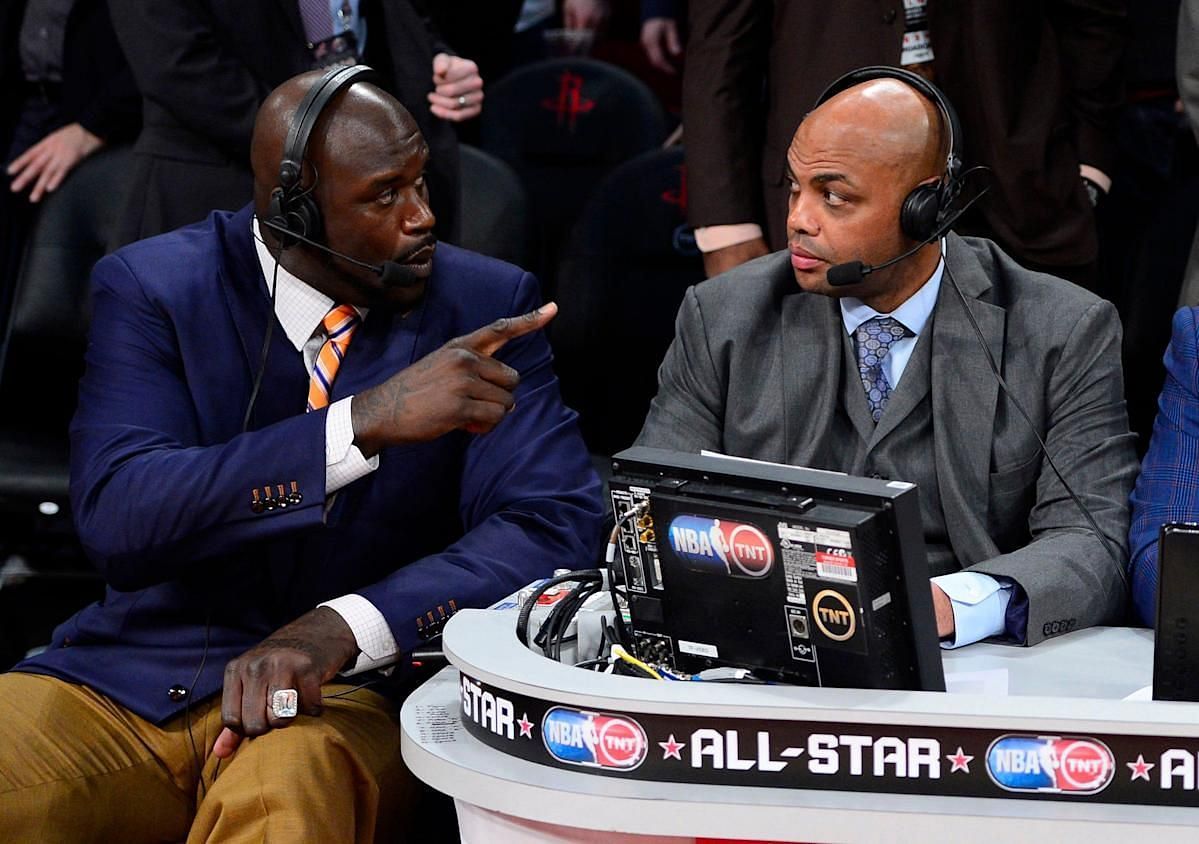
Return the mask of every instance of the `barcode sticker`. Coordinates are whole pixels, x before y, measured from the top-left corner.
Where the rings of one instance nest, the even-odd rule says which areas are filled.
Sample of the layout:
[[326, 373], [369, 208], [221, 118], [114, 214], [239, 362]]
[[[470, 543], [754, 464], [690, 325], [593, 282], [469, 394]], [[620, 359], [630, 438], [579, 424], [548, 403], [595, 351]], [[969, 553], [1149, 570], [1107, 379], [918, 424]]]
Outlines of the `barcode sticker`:
[[817, 551], [815, 555], [817, 575], [823, 578], [853, 582], [857, 581], [856, 563], [853, 556], [847, 553], [834, 553], [827, 551]]

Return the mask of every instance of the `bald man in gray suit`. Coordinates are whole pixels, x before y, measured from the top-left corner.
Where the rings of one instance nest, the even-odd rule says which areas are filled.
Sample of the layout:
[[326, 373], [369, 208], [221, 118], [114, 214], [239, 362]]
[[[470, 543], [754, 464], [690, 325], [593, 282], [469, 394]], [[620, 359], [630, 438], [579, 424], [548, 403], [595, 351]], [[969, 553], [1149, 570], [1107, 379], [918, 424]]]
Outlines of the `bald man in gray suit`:
[[[1128, 497], [1138, 468], [1123, 399], [1119, 320], [1112, 305], [1063, 280], [1022, 269], [990, 241], [948, 235], [921, 248], [911, 257], [844, 288], [828, 284], [829, 266], [856, 260], [875, 265], [918, 245], [899, 227], [900, 204], [914, 187], [944, 178], [942, 114], [931, 100], [900, 79], [874, 79], [834, 95], [804, 118], [789, 149], [788, 250], [760, 258], [688, 290], [677, 318], [677, 335], [659, 371], [660, 387], [636, 444], [694, 452], [700, 449], [918, 484], [939, 633], [947, 647], [989, 638], [1029, 645], [1089, 625], [1120, 621], [1127, 598], [1122, 573], [1127, 554]], [[1033, 428], [1104, 536], [1098, 534], [1047, 463]], [[1002, 391], [987, 359], [988, 350], [1032, 424]], [[986, 351], [970, 323], [967, 306], [983, 335]]]

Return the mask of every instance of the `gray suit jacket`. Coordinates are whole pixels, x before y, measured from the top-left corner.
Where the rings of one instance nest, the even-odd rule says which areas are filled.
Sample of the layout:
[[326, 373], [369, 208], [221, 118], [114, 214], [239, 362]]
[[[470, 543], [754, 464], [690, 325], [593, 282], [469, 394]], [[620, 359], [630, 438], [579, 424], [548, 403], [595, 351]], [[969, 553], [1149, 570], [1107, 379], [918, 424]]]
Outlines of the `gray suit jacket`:
[[[1089, 625], [1119, 621], [1125, 605], [1125, 590], [1114, 561], [1043, 457], [1028, 424], [1002, 393], [960, 299], [947, 278], [942, 283], [932, 323], [931, 397], [934, 425], [931, 447], [912, 460], [935, 460], [944, 514], [954, 555], [962, 567], [1015, 580], [1028, 596], [1027, 644]], [[676, 337], [659, 370], [659, 390], [636, 444], [693, 452], [703, 448], [778, 462], [812, 466], [821, 427], [834, 424], [839, 396], [840, 351], [844, 329], [836, 300], [798, 290], [786, 251], [759, 259], [688, 290], [677, 319]], [[1021, 268], [990, 241], [949, 235], [946, 260], [1012, 393], [1018, 398], [1064, 476], [1123, 558], [1127, 556], [1128, 497], [1138, 469], [1123, 398], [1119, 322], [1114, 306], [1067, 282]], [[885, 416], [872, 442], [876, 447], [898, 420]]]

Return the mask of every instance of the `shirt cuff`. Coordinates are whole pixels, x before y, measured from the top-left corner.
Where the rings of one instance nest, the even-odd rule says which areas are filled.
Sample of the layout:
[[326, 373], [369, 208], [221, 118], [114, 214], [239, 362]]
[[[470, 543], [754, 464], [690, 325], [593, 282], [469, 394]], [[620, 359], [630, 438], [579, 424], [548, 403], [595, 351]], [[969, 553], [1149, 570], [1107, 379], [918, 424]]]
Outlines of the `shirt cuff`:
[[1002, 635], [1005, 631], [1006, 610], [1012, 594], [1011, 587], [1000, 583], [994, 577], [978, 572], [959, 571], [931, 579], [950, 598], [955, 626], [953, 641], [942, 641], [941, 648], [950, 649], [973, 643], [989, 637]]
[[719, 225], [695, 228], [694, 232], [697, 245], [702, 252], [706, 253], [753, 240], [763, 238], [762, 228], [757, 224], [751, 222], [741, 224]]
[[398, 647], [390, 628], [381, 612], [367, 599], [360, 595], [351, 593], [317, 605], [330, 608], [339, 614], [350, 628], [355, 637], [360, 652], [354, 667], [338, 672], [344, 676], [351, 676], [359, 673], [393, 664], [398, 657]]
[[353, 442], [354, 436], [351, 413], [352, 396], [341, 399], [330, 406], [326, 418], [326, 497], [378, 468], [380, 456], [374, 455], [368, 461]]
[[1080, 164], [1080, 176], [1089, 180], [1101, 189], [1105, 195], [1110, 192], [1112, 185], [1112, 179], [1104, 172], [1090, 165], [1084, 164]]

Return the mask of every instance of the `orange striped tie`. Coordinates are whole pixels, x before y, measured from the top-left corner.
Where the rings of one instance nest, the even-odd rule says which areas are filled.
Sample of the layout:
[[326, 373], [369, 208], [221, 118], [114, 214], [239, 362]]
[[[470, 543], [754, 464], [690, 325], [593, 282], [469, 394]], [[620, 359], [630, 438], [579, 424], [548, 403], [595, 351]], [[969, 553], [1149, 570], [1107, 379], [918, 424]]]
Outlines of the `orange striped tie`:
[[326, 407], [329, 403], [329, 396], [333, 382], [351, 339], [361, 322], [358, 312], [351, 305], [341, 305], [334, 308], [323, 318], [322, 323], [327, 338], [318, 353], [310, 381], [307, 403], [307, 411], [313, 411]]

